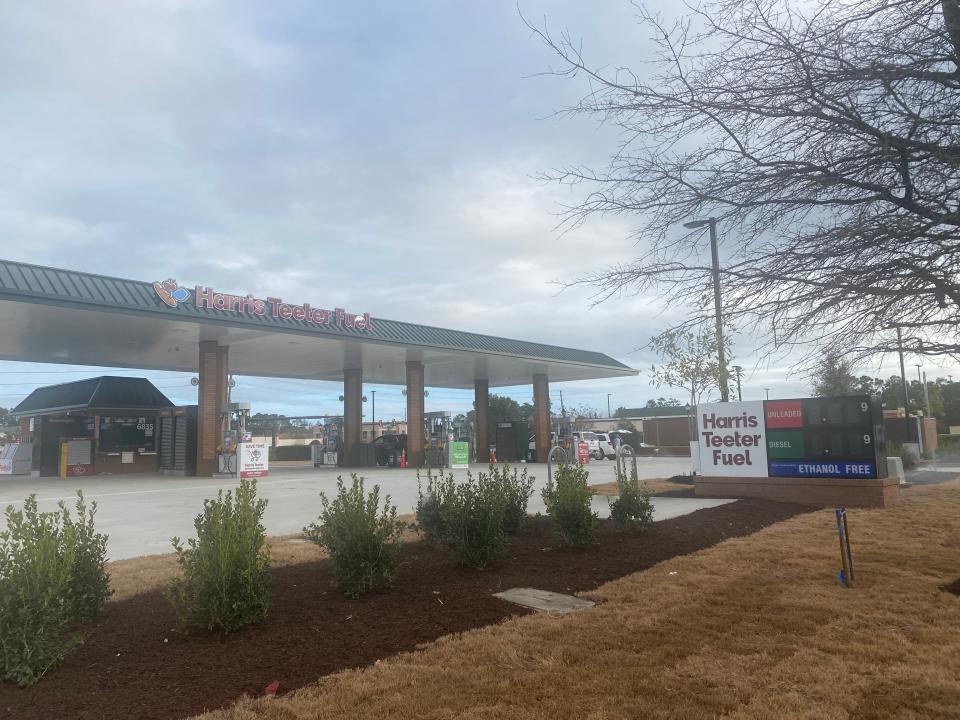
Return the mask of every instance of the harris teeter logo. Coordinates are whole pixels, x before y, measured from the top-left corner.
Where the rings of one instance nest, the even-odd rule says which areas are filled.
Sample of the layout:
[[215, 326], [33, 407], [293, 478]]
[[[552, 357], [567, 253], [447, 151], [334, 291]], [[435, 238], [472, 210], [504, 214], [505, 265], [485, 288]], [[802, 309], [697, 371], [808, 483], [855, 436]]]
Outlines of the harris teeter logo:
[[208, 287], [196, 286], [194, 291], [183, 288], [173, 279], [153, 282], [153, 288], [162, 302], [169, 307], [176, 308], [192, 299], [196, 307], [259, 317], [268, 316], [275, 319], [300, 321], [322, 326], [330, 326], [360, 330], [371, 330], [372, 324], [369, 312], [359, 315], [347, 313], [340, 307], [332, 311], [313, 307], [308, 304], [298, 305], [290, 305], [277, 298], [258, 299], [251, 295], [242, 296], [219, 293]]
[[180, 288], [176, 281], [172, 279], [168, 279], [164, 281], [157, 281], [153, 283], [154, 290], [160, 298], [167, 306], [175, 308], [181, 303], [189, 299], [190, 295], [190, 291], [184, 288]]

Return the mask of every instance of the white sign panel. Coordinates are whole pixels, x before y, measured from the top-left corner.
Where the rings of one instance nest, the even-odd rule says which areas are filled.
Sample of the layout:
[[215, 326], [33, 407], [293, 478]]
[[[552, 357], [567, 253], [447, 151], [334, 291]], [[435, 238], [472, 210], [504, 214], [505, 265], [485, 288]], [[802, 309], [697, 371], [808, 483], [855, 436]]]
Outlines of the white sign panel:
[[697, 424], [699, 471], [704, 476], [768, 477], [767, 450], [763, 401], [705, 404], [697, 406]]
[[268, 476], [268, 463], [269, 451], [266, 442], [252, 442], [238, 444], [238, 474], [240, 478], [256, 478]]

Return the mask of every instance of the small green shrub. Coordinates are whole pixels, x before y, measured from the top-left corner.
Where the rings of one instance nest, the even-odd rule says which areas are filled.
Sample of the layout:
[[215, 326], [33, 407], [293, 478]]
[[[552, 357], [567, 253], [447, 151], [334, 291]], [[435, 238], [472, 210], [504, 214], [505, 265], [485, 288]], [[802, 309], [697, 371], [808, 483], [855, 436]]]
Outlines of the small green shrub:
[[428, 470], [426, 494], [421, 485], [417, 511], [418, 526], [430, 543], [445, 546], [454, 552], [463, 564], [481, 569], [505, 551], [510, 543], [506, 530], [507, 504], [502, 477], [495, 478], [485, 473], [474, 476], [468, 472], [466, 482], [457, 484], [451, 474], [435, 476]]
[[447, 534], [443, 519], [443, 507], [448, 504], [455, 489], [455, 482], [452, 474], [445, 475], [441, 473], [435, 476], [429, 467], [426, 475], [427, 481], [426, 492], [424, 492], [420, 471], [417, 472], [418, 484], [418, 500], [416, 511], [417, 527], [429, 544], [440, 546], [445, 545]]
[[505, 530], [506, 507], [501, 484], [482, 472], [476, 478], [468, 471], [466, 481], [455, 486], [453, 491], [441, 506], [441, 520], [445, 535], [444, 543], [456, 553], [463, 564], [481, 569], [505, 552], [509, 544], [509, 538]]
[[188, 540], [186, 546], [176, 537], [172, 539], [181, 573], [170, 585], [168, 597], [177, 610], [183, 624], [228, 633], [262, 618], [268, 610], [270, 598], [269, 575], [269, 550], [265, 542], [265, 529], [261, 520], [268, 501], [256, 498], [256, 481], [242, 480], [236, 491], [219, 491], [216, 500], [204, 500], [204, 510], [194, 521], [198, 538]]
[[68, 595], [71, 619], [85, 623], [94, 619], [110, 595], [109, 577], [105, 569], [107, 535], [95, 532], [94, 519], [98, 505], [93, 501], [88, 510], [82, 492], [78, 490], [75, 521], [61, 501], [60, 508], [63, 518], [63, 534], [65, 547], [71, 549], [72, 559]]
[[391, 505], [389, 494], [380, 508], [380, 487], [376, 484], [369, 494], [364, 493], [364, 479], [352, 474], [352, 482], [349, 489], [344, 486], [342, 479], [338, 477], [336, 498], [331, 502], [321, 493], [322, 510], [318, 521], [304, 528], [304, 532], [309, 539], [327, 549], [333, 562], [338, 585], [345, 593], [355, 598], [373, 588], [392, 584], [395, 574], [400, 538], [407, 525], [396, 520], [396, 506]]
[[497, 465], [491, 464], [489, 469], [491, 481], [499, 486], [501, 498], [504, 503], [504, 515], [503, 528], [505, 533], [513, 534], [519, 531], [526, 520], [529, 500], [533, 493], [534, 477], [529, 475], [525, 468], [520, 474], [516, 469], [511, 470], [508, 464]]
[[648, 529], [653, 524], [653, 507], [649, 492], [640, 482], [638, 478], [635, 466], [631, 471], [629, 478], [619, 473], [617, 477], [618, 498], [609, 502], [611, 520], [617, 529], [625, 531], [640, 531]]
[[65, 504], [60, 502], [58, 511], [40, 513], [34, 494], [27, 498], [19, 511], [10, 506], [6, 508], [6, 529], [0, 533], [0, 671], [3, 679], [24, 686], [33, 684], [64, 657], [79, 640], [67, 631], [71, 623], [88, 621], [95, 616], [109, 596], [109, 581], [104, 569], [106, 536], [94, 531], [95, 502], [87, 509], [82, 493], [78, 493], [76, 521], [72, 518]]
[[542, 494], [547, 513], [553, 520], [564, 543], [571, 545], [585, 545], [593, 542], [595, 538], [597, 519], [597, 514], [591, 510], [592, 493], [587, 484], [588, 472], [583, 465], [566, 465], [558, 468], [554, 478], [549, 478]]
[[954, 459], [960, 456], [960, 435], [954, 435], [942, 434], [938, 436], [938, 445], [937, 454], [941, 459], [946, 458], [950, 458]]

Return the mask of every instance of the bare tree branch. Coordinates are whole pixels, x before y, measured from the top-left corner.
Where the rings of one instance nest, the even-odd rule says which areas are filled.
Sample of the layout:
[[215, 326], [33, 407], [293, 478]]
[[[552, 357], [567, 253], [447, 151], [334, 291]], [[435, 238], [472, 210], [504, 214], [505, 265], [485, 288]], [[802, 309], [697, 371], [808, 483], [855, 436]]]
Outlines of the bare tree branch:
[[960, 346], [960, 168], [960, 0], [819, 0], [799, 5], [782, 0], [707, 0], [671, 24], [639, 7], [640, 20], [656, 50], [642, 72], [594, 69], [567, 34], [555, 39], [545, 27], [529, 27], [563, 61], [558, 75], [586, 78], [591, 90], [567, 114], [592, 116], [623, 129], [623, 138], [604, 169], [565, 167], [542, 174], [543, 180], [583, 187], [582, 200], [565, 209], [564, 224], [571, 228], [595, 215], [626, 215], [637, 220], [633, 238], [643, 253], [634, 261], [574, 281], [594, 287], [597, 303], [622, 293], [665, 293], [694, 307], [688, 328], [711, 316], [706, 245], [699, 232], [683, 233], [679, 224], [694, 217], [714, 216], [722, 223], [724, 313], [742, 329], [761, 333], [769, 352], [835, 342], [864, 356], [889, 350], [892, 323], [912, 327], [907, 349], [925, 354], [955, 354]]

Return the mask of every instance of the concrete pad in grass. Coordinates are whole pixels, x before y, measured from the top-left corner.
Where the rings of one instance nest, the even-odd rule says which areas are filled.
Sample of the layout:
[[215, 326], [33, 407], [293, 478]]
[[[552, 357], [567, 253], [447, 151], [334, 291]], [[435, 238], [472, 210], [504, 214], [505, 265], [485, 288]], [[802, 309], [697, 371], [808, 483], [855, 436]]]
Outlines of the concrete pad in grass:
[[564, 614], [577, 610], [592, 607], [594, 602], [569, 595], [532, 588], [513, 588], [493, 595], [494, 596], [522, 606], [540, 611]]

